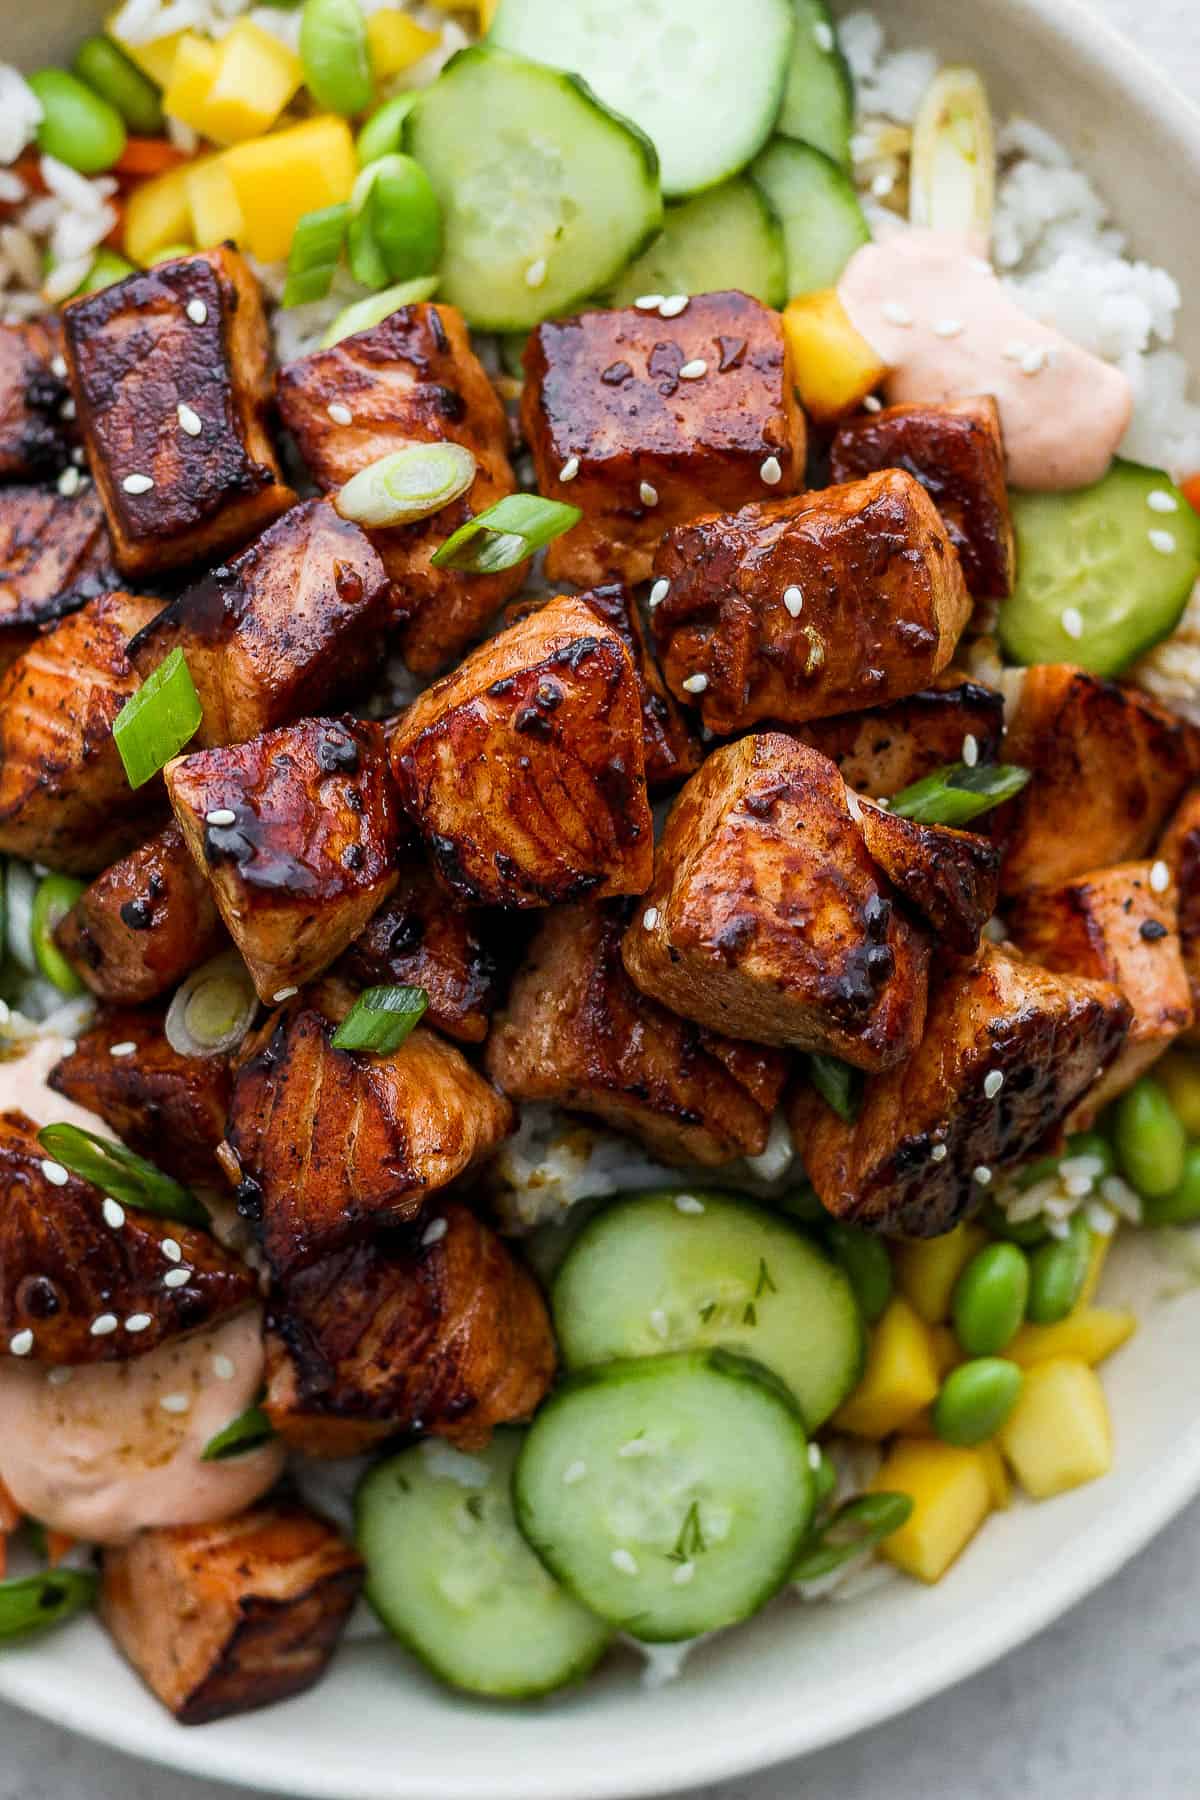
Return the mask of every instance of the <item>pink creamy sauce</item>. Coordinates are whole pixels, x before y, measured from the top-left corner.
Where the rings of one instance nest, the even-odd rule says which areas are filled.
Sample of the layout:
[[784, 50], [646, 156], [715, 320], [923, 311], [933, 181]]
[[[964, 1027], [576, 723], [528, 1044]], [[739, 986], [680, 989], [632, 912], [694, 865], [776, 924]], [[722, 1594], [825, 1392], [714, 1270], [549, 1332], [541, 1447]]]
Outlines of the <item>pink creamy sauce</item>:
[[1134, 398], [1127, 377], [1021, 310], [971, 243], [957, 236], [923, 229], [899, 230], [856, 251], [843, 273], [837, 291], [850, 320], [890, 369], [883, 386], [889, 403], [955, 401], [984, 394], [994, 395], [999, 407], [1011, 484], [1036, 490], [1072, 489], [1102, 478], [1129, 423]]

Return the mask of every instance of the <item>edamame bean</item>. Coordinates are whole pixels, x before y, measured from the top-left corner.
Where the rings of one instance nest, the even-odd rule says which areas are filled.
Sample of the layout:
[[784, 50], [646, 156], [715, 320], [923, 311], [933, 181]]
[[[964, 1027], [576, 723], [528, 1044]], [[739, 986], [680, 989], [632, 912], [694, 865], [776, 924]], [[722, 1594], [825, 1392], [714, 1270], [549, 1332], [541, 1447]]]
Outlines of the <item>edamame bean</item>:
[[1004, 1423], [1016, 1402], [1022, 1385], [1022, 1371], [1013, 1361], [996, 1357], [984, 1357], [965, 1362], [948, 1375], [934, 1404], [932, 1420], [936, 1434], [951, 1445], [968, 1446], [980, 1443], [994, 1434]]
[[1165, 1090], [1177, 1115], [1190, 1136], [1200, 1138], [1200, 1057], [1186, 1051], [1174, 1050], [1155, 1064], [1154, 1077]]
[[366, 111], [372, 95], [372, 71], [366, 23], [359, 0], [305, 0], [301, 21], [300, 52], [307, 88], [320, 107], [349, 117]]
[[1120, 1172], [1143, 1198], [1159, 1198], [1171, 1193], [1182, 1181], [1187, 1140], [1183, 1123], [1175, 1112], [1164, 1088], [1152, 1076], [1144, 1076], [1119, 1098], [1114, 1107], [1113, 1144]]
[[966, 1265], [955, 1286], [952, 1298], [952, 1313], [955, 1331], [961, 1345], [972, 1356], [992, 1356], [1003, 1350], [1017, 1330], [1025, 1313], [1029, 1284], [1029, 1265], [1021, 1250], [1012, 1243], [994, 1243], [981, 1251]]
[[117, 109], [65, 69], [46, 68], [31, 75], [28, 81], [44, 111], [37, 133], [38, 149], [86, 175], [95, 175], [110, 169], [122, 154], [126, 141], [125, 125]]
[[1034, 1323], [1044, 1325], [1057, 1323], [1071, 1312], [1078, 1300], [1086, 1277], [1091, 1251], [1091, 1236], [1082, 1212], [1077, 1212], [1071, 1217], [1066, 1238], [1050, 1240], [1036, 1250], [1030, 1260], [1029, 1292], [1026, 1308], [1027, 1317]]
[[846, 1274], [864, 1318], [869, 1324], [878, 1321], [892, 1295], [893, 1277], [891, 1261], [885, 1243], [875, 1235], [839, 1221], [830, 1221], [826, 1234], [831, 1252]]
[[82, 882], [63, 875], [49, 875], [41, 881], [33, 901], [32, 934], [34, 956], [41, 972], [60, 992], [72, 996], [85, 993], [85, 986], [54, 940], [55, 929], [69, 911], [85, 888]]
[[112, 250], [101, 248], [97, 253], [89, 273], [76, 291], [80, 294], [95, 293], [136, 272], [135, 266], [125, 258]]
[[86, 85], [117, 109], [131, 130], [152, 137], [163, 132], [164, 118], [159, 91], [144, 73], [129, 59], [112, 39], [98, 34], [86, 39], [77, 52], [72, 65], [74, 71]]
[[386, 266], [388, 280], [394, 282], [411, 279], [433, 272], [440, 260], [442, 243], [441, 210], [428, 174], [410, 157], [392, 153], [371, 165], [372, 179], [366, 204], [376, 244]]
[[1143, 1203], [1144, 1223], [1153, 1226], [1190, 1223], [1200, 1219], [1200, 1144], [1191, 1144], [1185, 1154], [1184, 1171], [1180, 1184], [1166, 1196], [1146, 1199]]
[[417, 98], [417, 90], [411, 90], [394, 96], [377, 109], [360, 129], [356, 141], [356, 154], [361, 169], [385, 156], [398, 151], [401, 147], [404, 123]]

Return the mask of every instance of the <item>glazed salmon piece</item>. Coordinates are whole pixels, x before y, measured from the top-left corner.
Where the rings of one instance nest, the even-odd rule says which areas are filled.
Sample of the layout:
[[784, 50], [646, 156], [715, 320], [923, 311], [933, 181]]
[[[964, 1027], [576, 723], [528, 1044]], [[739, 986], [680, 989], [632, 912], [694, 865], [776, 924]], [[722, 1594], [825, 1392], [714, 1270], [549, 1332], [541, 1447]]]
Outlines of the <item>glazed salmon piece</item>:
[[875, 806], [864, 798], [858, 803], [859, 825], [868, 853], [906, 903], [931, 928], [939, 945], [961, 954], [971, 954], [978, 945], [983, 928], [994, 911], [998, 895], [1000, 856], [994, 844], [979, 834], [917, 822]]
[[542, 923], [514, 980], [505, 1010], [497, 1019], [487, 1046], [486, 1067], [499, 1087], [517, 1101], [551, 1101], [571, 1111], [591, 1115], [638, 1139], [666, 1162], [715, 1167], [764, 1150], [772, 1116], [787, 1076], [787, 1060], [778, 1052], [721, 1038], [640, 995], [624, 970], [620, 950], [626, 912], [621, 906], [556, 908]]
[[65, 465], [75, 436], [66, 367], [62, 354], [62, 334], [56, 318], [50, 317], [0, 326], [0, 479], [30, 480], [53, 474]]
[[[1180, 803], [1159, 845], [1158, 856], [1166, 862], [1172, 873], [1178, 904], [1178, 925], [1181, 956], [1187, 977], [1195, 1022], [1200, 1020], [1200, 791], [1199, 787], [1189, 790]], [[1200, 1040], [1200, 1024], [1195, 1023], [1183, 1034], [1186, 1041], [1193, 1044]]]
[[363, 1582], [363, 1567], [357, 1554], [330, 1525], [297, 1504], [265, 1502], [222, 1523], [146, 1530], [126, 1545], [105, 1550], [99, 1614], [124, 1656], [181, 1725], [200, 1725], [279, 1702], [307, 1690], [320, 1680], [341, 1638]]
[[395, 890], [347, 951], [337, 970], [359, 987], [398, 985], [424, 988], [429, 1001], [424, 1023], [466, 1044], [483, 1042], [499, 995], [499, 964], [494, 947], [497, 931], [495, 918], [486, 911], [452, 906], [430, 870], [416, 863], [401, 867]]
[[0, 488], [0, 673], [30, 646], [41, 630], [119, 584], [103, 510], [95, 487], [89, 483], [69, 497], [51, 489], [22, 485]]
[[998, 762], [1004, 734], [1004, 702], [1001, 693], [973, 681], [957, 679], [947, 672], [943, 682], [876, 710], [811, 721], [792, 727], [793, 734], [833, 761], [849, 787], [868, 796], [889, 798], [942, 767], [963, 761], [964, 745], [982, 763]]

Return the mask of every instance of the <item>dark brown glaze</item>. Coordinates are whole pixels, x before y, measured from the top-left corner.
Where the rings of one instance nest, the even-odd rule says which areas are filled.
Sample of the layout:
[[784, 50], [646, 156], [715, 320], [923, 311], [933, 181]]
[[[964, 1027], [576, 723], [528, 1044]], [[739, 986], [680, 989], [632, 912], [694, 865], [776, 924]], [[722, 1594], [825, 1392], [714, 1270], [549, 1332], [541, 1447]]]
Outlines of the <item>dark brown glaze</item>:
[[479, 647], [455, 671], [422, 693], [394, 728], [389, 749], [402, 804], [418, 829], [446, 888], [463, 904], [526, 907], [640, 891], [650, 880], [653, 848], [645, 775], [640, 691], [626, 644], [581, 598], [561, 597]]
[[[667, 533], [655, 558], [654, 575], [670, 585], [653, 615], [655, 642], [669, 688], [681, 701], [699, 705], [706, 726], [726, 735], [766, 719], [793, 723], [882, 705], [923, 689], [949, 662], [971, 610], [959, 560], [933, 504], [917, 480], [902, 471], [887, 470], [853, 483], [700, 520]], [[800, 589], [801, 611], [793, 617], [783, 596], [792, 587]], [[708, 684], [700, 696], [690, 694], [684, 683], [699, 676]]]
[[172, 1048], [164, 1033], [162, 1014], [126, 1009], [104, 1011], [95, 1026], [78, 1037], [74, 1050], [55, 1065], [46, 1080], [50, 1088], [99, 1116], [124, 1143], [185, 1184], [218, 1185], [221, 1177], [214, 1156], [223, 1136], [232, 1090], [232, 1076], [227, 1056], [182, 1056]]
[[[1186, 793], [1159, 844], [1158, 855], [1166, 861], [1172, 872], [1178, 905], [1178, 925], [1181, 956], [1187, 976], [1195, 1021], [1200, 1021], [1200, 786]], [[1188, 1043], [1200, 1042], [1200, 1024], [1195, 1022], [1183, 1035]]]
[[941, 826], [920, 824], [875, 807], [864, 800], [859, 805], [861, 833], [869, 854], [907, 903], [931, 926], [936, 940], [947, 949], [966, 955], [974, 952], [982, 930], [995, 909], [999, 887], [1000, 852], [986, 837]]
[[888, 798], [939, 769], [962, 760], [964, 742], [969, 735], [975, 739], [979, 763], [998, 761], [1004, 734], [1004, 702], [1001, 693], [971, 681], [951, 678], [948, 673], [945, 685], [930, 687], [877, 710], [812, 721], [792, 728], [794, 734], [836, 763], [848, 786], [865, 795]]
[[1010, 593], [1015, 579], [1016, 550], [1006, 482], [1005, 459], [998, 407], [989, 394], [947, 404], [905, 404], [855, 416], [839, 426], [830, 450], [831, 481], [843, 484], [882, 469], [899, 468], [914, 476], [932, 497], [960, 558], [967, 589], [974, 598], [1004, 599]]
[[675, 1164], [715, 1166], [762, 1152], [787, 1073], [786, 1058], [776, 1052], [718, 1037], [645, 998], [631, 983], [622, 963], [620, 949], [625, 907], [557, 908], [544, 920], [514, 981], [506, 1010], [498, 1017], [487, 1047], [486, 1067], [499, 1086], [517, 1101], [548, 1101], [596, 1117], [640, 1140], [657, 1156]]
[[141, 683], [125, 655], [127, 640], [154, 615], [159, 603], [118, 591], [93, 600], [38, 638], [0, 679], [0, 850], [71, 873], [93, 874], [118, 858], [146, 835], [162, 802], [157, 784], [131, 791], [111, 732], [116, 716]]
[[274, 1275], [281, 1280], [375, 1228], [401, 1225], [414, 1218], [432, 1197], [491, 1154], [514, 1128], [514, 1109], [467, 1062], [459, 1049], [420, 1027], [390, 1056], [334, 1049], [330, 1038], [356, 998], [354, 989], [326, 980], [269, 1018], [238, 1072], [226, 1135], [241, 1173], [239, 1205], [256, 1227]]
[[483, 1447], [497, 1425], [531, 1416], [553, 1381], [557, 1357], [545, 1303], [533, 1277], [492, 1230], [462, 1204], [448, 1201], [432, 1209], [412, 1230], [365, 1241], [300, 1273], [273, 1302], [268, 1337], [267, 1413], [286, 1444], [315, 1456], [341, 1455], [400, 1432], [420, 1432], [448, 1438], [465, 1448]]
[[[867, 1079], [855, 1123], [845, 1123], [808, 1086], [797, 1091], [789, 1107], [795, 1144], [822, 1203], [834, 1216], [876, 1230], [922, 1237], [941, 1234], [982, 1204], [993, 1176], [1023, 1161], [1053, 1140], [1063, 1120], [1119, 1050], [1131, 1021], [1131, 1007], [1114, 986], [1048, 972], [987, 944], [972, 962], [949, 973], [931, 1001], [925, 1034], [915, 1054], [904, 1065]], [[984, 1084], [996, 1070], [1005, 1077], [1000, 1093], [989, 1097]]]
[[[37, 1140], [38, 1126], [21, 1111], [0, 1112], [0, 1338], [5, 1344], [24, 1331], [32, 1332], [31, 1360], [57, 1366], [129, 1360], [146, 1354], [173, 1336], [211, 1323], [247, 1304], [257, 1293], [251, 1273], [205, 1233], [162, 1218], [129, 1210], [115, 1228], [104, 1219], [102, 1192], [72, 1175], [56, 1183], [45, 1174], [48, 1153]], [[176, 1267], [190, 1272], [186, 1285], [164, 1286], [164, 1277]], [[93, 1323], [110, 1315], [118, 1319], [117, 1329], [94, 1334]], [[162, 1248], [168, 1238], [180, 1246], [182, 1261], [169, 1261]], [[142, 1314], [151, 1320], [144, 1328], [130, 1332], [125, 1322]]]
[[0, 479], [30, 480], [52, 474], [63, 468], [76, 435], [71, 421], [70, 392], [62, 359], [62, 334], [56, 320], [49, 317], [0, 327]]
[[828, 760], [784, 733], [760, 733], [716, 751], [686, 786], [670, 814], [657, 851], [654, 881], [636, 910], [622, 942], [625, 965], [636, 986], [666, 1007], [728, 1036], [833, 1055], [865, 1069], [886, 1069], [908, 1056], [919, 1041], [924, 1021], [930, 953], [927, 933], [906, 916], [891, 885], [869, 854], [841, 777]]
[[1033, 778], [1019, 797], [996, 813], [993, 833], [1003, 847], [1002, 892], [1009, 896], [1031, 886], [1056, 886], [1086, 871], [1141, 857], [1152, 847], [1197, 769], [1197, 732], [1187, 724], [1132, 687], [1096, 678], [1071, 665], [1051, 664], [1028, 668], [1009, 727], [1004, 759], [1030, 770]]
[[[207, 876], [224, 923], [247, 964], [261, 999], [270, 1001], [285, 988], [300, 987], [339, 957], [395, 887], [399, 824], [382, 728], [364, 720], [315, 718], [260, 735], [249, 742], [178, 757], [165, 770], [167, 789], [180, 828], [197, 865]], [[233, 823], [208, 823], [213, 814], [234, 813]]]
[[[667, 529], [714, 510], [730, 510], [771, 493], [793, 494], [805, 478], [805, 425], [794, 391], [788, 345], [779, 314], [739, 292], [695, 295], [683, 313], [670, 320], [636, 308], [591, 312], [538, 326], [526, 344], [522, 420], [542, 494], [582, 508], [583, 521], [548, 547], [547, 577], [586, 587], [613, 580], [635, 583], [648, 579], [657, 543]], [[679, 369], [698, 360], [708, 365], [702, 379], [680, 379]], [[779, 463], [780, 478], [772, 485], [761, 472], [770, 457]], [[577, 458], [578, 472], [565, 482], [561, 470]], [[643, 483], [654, 489], [656, 500], [642, 494]]]
[[[119, 569], [135, 579], [187, 565], [238, 546], [294, 502], [296, 496], [283, 481], [265, 422], [269, 390], [269, 336], [258, 285], [246, 262], [228, 245], [163, 263], [68, 304], [63, 313], [66, 355], [82, 433], [106, 513]], [[178, 415], [180, 405], [190, 408], [203, 427], [197, 436], [185, 431]], [[135, 474], [150, 477], [154, 486], [142, 493], [129, 494], [123, 484]]]
[[0, 673], [31, 645], [40, 630], [80, 607], [85, 601], [118, 586], [104, 513], [96, 489], [90, 483], [72, 498], [60, 495], [56, 490], [25, 486], [0, 487]]
[[[439, 545], [463, 524], [517, 488], [508, 457], [508, 428], [504, 410], [471, 346], [466, 326], [458, 309], [441, 304], [401, 307], [376, 327], [287, 365], [276, 378], [280, 411], [315, 481], [326, 492], [338, 489], [364, 467], [412, 442], [458, 442], [473, 453], [478, 468], [473, 484], [464, 496], [420, 523], [370, 532], [392, 584], [392, 611], [402, 652], [411, 669], [428, 674], [444, 668], [481, 636], [490, 618], [520, 586], [528, 564], [487, 577], [434, 568], [430, 559]], [[339, 423], [328, 414], [331, 402], [350, 409], [351, 423]]]
[[358, 986], [392, 985], [421, 987], [429, 997], [425, 1023], [465, 1043], [482, 1043], [499, 994], [499, 963], [493, 946], [498, 933], [488, 912], [454, 908], [428, 868], [417, 864], [401, 868], [396, 890], [349, 948], [338, 970]]
[[99, 1607], [102, 1620], [127, 1660], [181, 1725], [200, 1725], [273, 1704], [305, 1691], [320, 1680], [338, 1644], [362, 1586], [363, 1568], [357, 1553], [328, 1524], [294, 1503], [263, 1504], [221, 1523], [144, 1530], [127, 1545], [105, 1550]]
[[364, 534], [322, 501], [308, 501], [287, 511], [238, 557], [216, 568], [181, 595], [130, 643], [129, 657], [144, 678], [175, 648], [183, 650], [205, 714], [194, 742], [204, 748], [241, 742], [355, 693], [379, 667], [389, 589], [383, 566]]

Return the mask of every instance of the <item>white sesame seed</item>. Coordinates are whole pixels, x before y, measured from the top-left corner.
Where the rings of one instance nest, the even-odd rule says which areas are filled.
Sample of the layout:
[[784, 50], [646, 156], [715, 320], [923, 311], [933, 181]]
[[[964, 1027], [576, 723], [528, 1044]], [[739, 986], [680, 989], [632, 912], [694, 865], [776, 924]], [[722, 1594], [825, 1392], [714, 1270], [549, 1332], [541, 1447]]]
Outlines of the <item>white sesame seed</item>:
[[673, 1573], [671, 1578], [674, 1585], [680, 1586], [687, 1585], [693, 1579], [695, 1572], [695, 1563], [689, 1560], [679, 1564]]
[[153, 1322], [151, 1315], [143, 1312], [130, 1315], [125, 1322], [125, 1330], [132, 1334], [139, 1334], [149, 1328]]
[[1023, 373], [1028, 376], [1035, 376], [1043, 370], [1047, 362], [1047, 353], [1044, 347], [1038, 346], [1030, 346], [1020, 358], [1020, 367]]
[[828, 53], [833, 50], [835, 41], [833, 30], [827, 20], [819, 19], [813, 24], [812, 31], [813, 38], [819, 48], [824, 52]]
[[643, 914], [643, 925], [646, 930], [654, 930], [659, 921], [660, 915], [659, 910], [654, 907], [648, 907]]
[[562, 465], [559, 472], [559, 480], [563, 483], [568, 483], [574, 480], [578, 474], [580, 466], [580, 458], [576, 455], [571, 455]]
[[891, 798], [887, 796], [877, 796], [874, 801], [875, 806], [882, 810], [889, 810], [891, 805]]
[[29, 1355], [34, 1345], [34, 1335], [32, 1330], [27, 1329], [17, 1332], [9, 1341], [9, 1352], [16, 1357], [24, 1357]]
[[692, 1194], [685, 1193], [674, 1196], [674, 1205], [676, 1210], [684, 1215], [697, 1216], [704, 1214], [705, 1210], [704, 1202]]
[[1080, 609], [1069, 606], [1064, 608], [1060, 616], [1060, 624], [1065, 634], [1073, 640], [1078, 640], [1082, 637], [1084, 629], [1084, 622]]
[[81, 445], [72, 450], [71, 455], [72, 462], [81, 470], [86, 466], [86, 452]]
[[79, 492], [82, 482], [82, 476], [78, 467], [70, 466], [62, 471], [57, 482], [57, 490], [61, 496], [69, 498], [74, 496]]
[[683, 294], [677, 294], [664, 298], [659, 307], [660, 316], [666, 319], [677, 317], [688, 307], [690, 297]]
[[651, 608], [657, 608], [668, 596], [670, 589], [670, 582], [661, 578], [654, 582], [649, 595], [649, 604]]
[[932, 1161], [939, 1162], [946, 1160], [948, 1153], [948, 1148], [946, 1144], [938, 1142], [932, 1148], [930, 1153]]
[[810, 1442], [807, 1448], [807, 1459], [810, 1469], [816, 1471], [821, 1465], [823, 1459], [820, 1447], [815, 1443]]
[[163, 1279], [163, 1287], [171, 1290], [183, 1287], [190, 1281], [193, 1271], [186, 1267], [177, 1267], [167, 1272]]
[[177, 416], [180, 427], [188, 436], [197, 437], [203, 432], [203, 423], [200, 417], [191, 406], [184, 402], [180, 402], [177, 407]]
[[669, 1336], [669, 1323], [665, 1311], [659, 1307], [651, 1311], [649, 1315], [649, 1323], [656, 1336], [664, 1340]]
[[1178, 502], [1175, 496], [1162, 489], [1154, 489], [1147, 495], [1147, 505], [1153, 511], [1166, 514], [1175, 513], [1178, 509]]
[[212, 1359], [212, 1367], [214, 1375], [220, 1380], [228, 1382], [235, 1378], [236, 1366], [231, 1358], [223, 1354], [217, 1354]]
[[648, 294], [637, 297], [633, 304], [638, 310], [647, 311], [656, 311], [660, 309], [664, 302], [665, 297], [660, 294]]
[[862, 404], [863, 409], [869, 413], [879, 413], [883, 408], [883, 402], [875, 394], [869, 394], [863, 397]]
[[1152, 865], [1149, 876], [1149, 883], [1152, 890], [1157, 893], [1164, 893], [1170, 885], [1171, 879], [1171, 872], [1166, 862], [1162, 860], [1156, 860]]
[[122, 480], [122, 486], [125, 492], [131, 495], [140, 495], [152, 490], [155, 484], [152, 478], [142, 473], [131, 473]]
[[547, 262], [544, 257], [537, 259], [526, 268], [524, 280], [527, 286], [532, 289], [540, 288], [545, 282], [547, 274]]
[[280, 1004], [297, 995], [299, 991], [298, 987], [293, 985], [287, 986], [275, 991], [272, 997], [273, 1003]]
[[937, 320], [934, 324], [933, 329], [935, 335], [944, 339], [954, 338], [962, 334], [965, 329], [964, 323], [956, 318], [948, 317]]
[[1148, 537], [1151, 546], [1158, 552], [1164, 554], [1173, 554], [1176, 549], [1176, 539], [1173, 533], [1161, 528], [1149, 530]]
[[1074, 1175], [1063, 1178], [1062, 1184], [1066, 1194], [1072, 1198], [1079, 1199], [1087, 1197], [1093, 1191], [1094, 1181], [1091, 1177], [1082, 1175]]
[[422, 1234], [420, 1242], [423, 1247], [427, 1247], [437, 1244], [448, 1234], [448, 1221], [443, 1217], [432, 1221], [426, 1228]]
[[177, 1264], [182, 1261], [182, 1248], [175, 1239], [168, 1237], [163, 1240], [160, 1247], [163, 1255], [168, 1261]]
[[913, 316], [910, 310], [898, 301], [891, 300], [885, 302], [881, 310], [886, 321], [898, 327], [910, 327], [913, 323]]
[[985, 1095], [988, 1099], [994, 1099], [999, 1093], [1004, 1084], [1004, 1073], [999, 1070], [991, 1070], [985, 1077], [983, 1086]]
[[562, 1480], [564, 1485], [572, 1486], [577, 1484], [587, 1476], [587, 1464], [582, 1460], [577, 1459], [568, 1465], [563, 1474]]
[[862, 824], [862, 811], [856, 794], [848, 788], [846, 794], [847, 809], [851, 818], [857, 823]]
[[77, 418], [77, 408], [74, 399], [69, 398], [60, 405], [59, 415], [62, 420], [70, 422]]
[[798, 586], [792, 585], [785, 589], [783, 596], [783, 603], [790, 616], [794, 618], [799, 617], [803, 607], [803, 593]]
[[1029, 346], [1022, 340], [1014, 339], [1005, 344], [1001, 353], [1004, 358], [1018, 363], [1022, 362], [1029, 350]]
[[234, 810], [229, 808], [218, 808], [208, 811], [205, 815], [205, 822], [210, 825], [221, 827], [232, 825], [236, 822], [236, 814]]
[[1110, 1208], [1101, 1202], [1091, 1201], [1085, 1210], [1085, 1214], [1090, 1230], [1099, 1236], [1109, 1237], [1115, 1232], [1117, 1225], [1117, 1218]]
[[978, 765], [979, 751], [978, 741], [973, 734], [969, 733], [964, 736], [961, 752], [961, 759], [967, 767], [974, 767]]
[[639, 496], [644, 507], [653, 508], [658, 504], [659, 495], [657, 489], [647, 481], [642, 481], [639, 490]]
[[186, 315], [191, 322], [197, 325], [202, 325], [207, 322], [208, 312], [206, 304], [203, 300], [196, 298], [188, 302], [186, 308]]
[[161, 1397], [159, 1403], [160, 1408], [164, 1411], [171, 1414], [184, 1414], [191, 1408], [191, 1399], [189, 1395], [182, 1393], [173, 1393]]
[[40, 1165], [43, 1176], [53, 1185], [61, 1187], [66, 1185], [70, 1178], [68, 1170], [58, 1162], [50, 1160], [43, 1160]]
[[636, 1560], [630, 1552], [622, 1547], [612, 1551], [610, 1559], [612, 1566], [620, 1572], [635, 1577], [640, 1571]]
[[118, 1230], [122, 1228], [125, 1222], [125, 1210], [119, 1202], [110, 1197], [106, 1197], [103, 1203], [102, 1215], [105, 1222], [112, 1230]]
[[54, 1367], [47, 1373], [47, 1381], [50, 1386], [57, 1387], [69, 1384], [73, 1378], [73, 1370], [69, 1367]]
[[90, 1336], [99, 1337], [110, 1335], [118, 1329], [119, 1321], [114, 1313], [103, 1313], [94, 1319], [89, 1329]]
[[992, 1182], [992, 1169], [986, 1165], [980, 1164], [973, 1171], [973, 1179], [978, 1185], [986, 1187]]
[[760, 478], [767, 485], [774, 486], [780, 483], [783, 473], [781, 464], [777, 456], [769, 455], [760, 466]]
[[353, 417], [349, 407], [339, 401], [332, 401], [327, 408], [327, 413], [333, 423], [343, 426], [348, 426], [352, 423]]
[[115, 1058], [123, 1058], [135, 1054], [137, 1049], [137, 1044], [131, 1040], [124, 1040], [110, 1047], [110, 1055]]
[[896, 181], [896, 174], [893, 169], [884, 167], [875, 174], [870, 183], [870, 192], [877, 198], [883, 199], [893, 191]]
[[968, 266], [976, 273], [986, 277], [994, 277], [994, 269], [990, 261], [982, 257], [969, 257]]
[[654, 1454], [654, 1444], [643, 1436], [628, 1441], [619, 1447], [618, 1456], [623, 1459], [633, 1459], [648, 1456]]
[[708, 372], [708, 363], [703, 358], [697, 358], [684, 363], [678, 371], [679, 378], [683, 380], [697, 380], [703, 378]]
[[709, 685], [708, 676], [702, 672], [697, 672], [684, 679], [682, 685], [684, 691], [690, 694], [700, 694], [706, 691]]
[[50, 365], [51, 371], [58, 379], [63, 380], [68, 376], [68, 368], [65, 358], [61, 355], [56, 355], [52, 360]]

